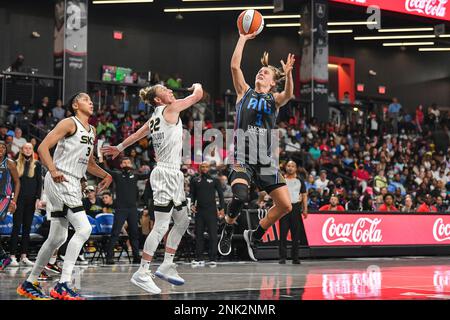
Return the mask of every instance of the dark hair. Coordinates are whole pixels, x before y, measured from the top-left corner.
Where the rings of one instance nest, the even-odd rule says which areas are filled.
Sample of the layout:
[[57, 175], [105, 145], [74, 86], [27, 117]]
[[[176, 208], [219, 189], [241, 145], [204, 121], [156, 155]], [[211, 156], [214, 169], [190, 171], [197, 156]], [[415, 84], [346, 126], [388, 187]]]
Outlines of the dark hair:
[[67, 102], [66, 106], [66, 110], [70, 111], [74, 116], [75, 114], [75, 110], [73, 109], [73, 105], [77, 100], [81, 98], [81, 94], [83, 94], [83, 92], [79, 92], [70, 97], [70, 98]]
[[394, 201], [394, 196], [390, 193], [388, 193], [383, 196], [383, 201], [386, 201], [386, 198], [390, 196]]
[[109, 191], [104, 191], [101, 196], [103, 197], [103, 196], [107, 195], [112, 196], [111, 192]]
[[131, 162], [131, 158], [129, 157], [122, 157], [120, 162], [122, 163], [123, 161], [130, 160]]

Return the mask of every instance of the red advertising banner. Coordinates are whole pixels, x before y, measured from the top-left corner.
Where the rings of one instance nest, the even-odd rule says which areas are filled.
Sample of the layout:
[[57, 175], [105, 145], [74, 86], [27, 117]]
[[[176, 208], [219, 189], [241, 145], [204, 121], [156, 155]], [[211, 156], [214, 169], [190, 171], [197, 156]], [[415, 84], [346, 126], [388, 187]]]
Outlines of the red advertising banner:
[[450, 7], [449, 0], [330, 0], [336, 2], [367, 7], [370, 6], [378, 6], [380, 9], [408, 14], [416, 15], [424, 17], [450, 21]]
[[324, 213], [322, 214], [310, 214], [307, 219], [303, 220], [308, 241], [309, 246], [374, 246], [397, 245], [450, 245], [450, 215], [442, 215], [386, 214], [346, 214]]

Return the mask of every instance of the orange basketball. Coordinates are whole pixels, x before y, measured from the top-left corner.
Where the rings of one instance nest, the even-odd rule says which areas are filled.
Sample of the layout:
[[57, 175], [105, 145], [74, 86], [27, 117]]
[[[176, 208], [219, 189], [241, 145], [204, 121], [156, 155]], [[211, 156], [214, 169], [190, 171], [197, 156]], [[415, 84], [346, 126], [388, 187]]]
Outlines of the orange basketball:
[[259, 11], [251, 9], [252, 10], [246, 10], [242, 12], [239, 16], [237, 20], [237, 24], [240, 34], [250, 34], [256, 32], [258, 34], [263, 30], [264, 26], [264, 21], [263, 17]]

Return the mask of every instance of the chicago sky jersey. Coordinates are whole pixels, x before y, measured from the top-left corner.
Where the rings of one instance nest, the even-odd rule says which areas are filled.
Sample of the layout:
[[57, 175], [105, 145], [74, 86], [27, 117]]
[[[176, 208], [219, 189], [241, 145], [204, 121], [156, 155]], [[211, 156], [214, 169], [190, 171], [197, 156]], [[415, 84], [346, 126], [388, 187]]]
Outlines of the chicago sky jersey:
[[183, 133], [182, 120], [179, 118], [176, 124], [171, 124], [166, 121], [163, 116], [163, 113], [166, 106], [157, 106], [155, 109], [150, 119], [147, 123], [149, 127], [153, 146], [155, 151], [155, 158], [157, 162], [160, 162], [177, 165], [181, 165], [182, 159]]
[[76, 130], [73, 135], [65, 137], [58, 142], [56, 148], [53, 159], [57, 169], [64, 173], [66, 173], [79, 179], [81, 179], [86, 173], [89, 160], [94, 148], [95, 138], [95, 133], [93, 127], [89, 125], [89, 131], [85, 128], [79, 119], [74, 116], [70, 118], [76, 123]]

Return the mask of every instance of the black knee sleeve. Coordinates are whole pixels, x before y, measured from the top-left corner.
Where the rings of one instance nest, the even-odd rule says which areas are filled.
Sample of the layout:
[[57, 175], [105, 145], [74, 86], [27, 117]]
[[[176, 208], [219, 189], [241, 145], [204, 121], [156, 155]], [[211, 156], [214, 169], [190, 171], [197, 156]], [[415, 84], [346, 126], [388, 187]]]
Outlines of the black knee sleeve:
[[231, 202], [230, 203], [229, 202], [227, 215], [231, 218], [235, 218], [239, 216], [241, 211], [245, 204], [248, 200], [249, 196], [248, 187], [246, 184], [241, 183], [237, 183], [232, 186], [233, 197]]

